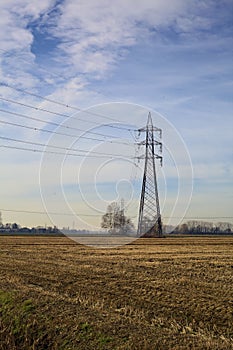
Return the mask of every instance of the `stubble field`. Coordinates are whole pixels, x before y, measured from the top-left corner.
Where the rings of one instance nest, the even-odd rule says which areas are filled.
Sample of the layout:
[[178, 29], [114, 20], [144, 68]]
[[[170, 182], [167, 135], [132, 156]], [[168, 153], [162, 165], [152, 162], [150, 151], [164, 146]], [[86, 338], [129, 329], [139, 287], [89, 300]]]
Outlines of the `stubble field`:
[[142, 239], [136, 241], [132, 244], [112, 249], [100, 249], [81, 246], [66, 238], [26, 237], [0, 237], [0, 350], [48, 349], [55, 350], [129, 349], [136, 350], [175, 349], [207, 349], [212, 350], [233, 349], [233, 237], [194, 237], [190, 238]]

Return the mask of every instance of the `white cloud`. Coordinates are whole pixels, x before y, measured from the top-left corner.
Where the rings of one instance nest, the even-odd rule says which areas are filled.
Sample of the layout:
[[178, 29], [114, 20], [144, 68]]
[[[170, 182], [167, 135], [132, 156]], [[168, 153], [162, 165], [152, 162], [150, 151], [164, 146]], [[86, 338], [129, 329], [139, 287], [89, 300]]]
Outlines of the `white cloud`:
[[49, 0], [34, 1], [26, 0], [2, 0], [0, 5], [1, 15], [0, 40], [1, 48], [5, 50], [20, 50], [29, 49], [30, 52], [30, 46], [33, 40], [33, 37], [30, 31], [27, 27], [28, 23], [38, 18], [40, 14], [49, 9], [53, 1]]
[[[30, 69], [33, 68], [35, 57], [31, 52], [31, 47], [34, 37], [28, 25], [33, 21], [39, 18], [41, 14], [49, 9], [53, 2], [54, 1], [48, 0], [35, 1], [27, 0], [2, 0], [0, 4], [1, 19], [0, 26], [1, 67], [0, 74], [1, 81], [4, 81], [5, 83], [24, 86], [25, 88], [38, 86], [39, 80], [36, 76]], [[27, 64], [21, 61], [20, 57], [26, 59]]]
[[143, 1], [124, 1], [120, 0], [109, 3], [110, 2], [105, 0], [97, 1], [86, 1], [82, 0], [77, 2], [71, 1], [67, 1], [60, 5], [60, 14], [57, 18], [57, 26], [52, 28], [52, 34], [61, 40], [60, 48], [66, 55], [68, 61], [78, 72], [89, 73], [94, 73], [98, 77], [107, 73], [125, 53], [124, 48], [134, 45], [142, 39], [149, 36], [149, 27], [157, 27], [174, 22], [175, 18], [184, 13], [187, 5], [187, 1], [179, 0], [174, 1], [168, 4], [164, 1], [153, 1], [149, 0]]

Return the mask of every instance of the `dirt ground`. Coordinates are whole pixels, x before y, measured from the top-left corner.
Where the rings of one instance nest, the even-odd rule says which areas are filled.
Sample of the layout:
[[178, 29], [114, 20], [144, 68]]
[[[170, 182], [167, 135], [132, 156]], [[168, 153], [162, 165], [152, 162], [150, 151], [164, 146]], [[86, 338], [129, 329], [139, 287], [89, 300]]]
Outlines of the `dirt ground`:
[[102, 249], [86, 247], [66, 238], [58, 237], [0, 237], [0, 350], [48, 349], [55, 350], [130, 349], [134, 350], [199, 349], [219, 350], [224, 349], [233, 349], [233, 237], [180, 237], [160, 239], [140, 239], [131, 244], [111, 249]]

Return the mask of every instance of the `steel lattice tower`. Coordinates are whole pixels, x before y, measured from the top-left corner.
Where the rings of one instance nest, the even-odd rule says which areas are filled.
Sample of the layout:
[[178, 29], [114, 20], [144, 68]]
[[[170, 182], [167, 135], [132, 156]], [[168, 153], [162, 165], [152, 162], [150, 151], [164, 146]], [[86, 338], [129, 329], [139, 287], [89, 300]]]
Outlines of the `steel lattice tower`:
[[146, 132], [146, 140], [139, 144], [146, 146], [144, 173], [143, 177], [141, 194], [139, 214], [137, 235], [146, 237], [162, 236], [162, 223], [160, 211], [159, 199], [157, 181], [155, 161], [156, 159], [160, 159], [161, 167], [162, 165], [162, 156], [155, 153], [155, 146], [159, 146], [160, 153], [162, 150], [162, 143], [156, 140], [154, 136], [155, 131], [159, 133], [160, 140], [162, 136], [162, 130], [158, 128], [153, 126], [151, 115], [151, 113], [149, 113], [146, 127], [139, 129], [139, 132]]

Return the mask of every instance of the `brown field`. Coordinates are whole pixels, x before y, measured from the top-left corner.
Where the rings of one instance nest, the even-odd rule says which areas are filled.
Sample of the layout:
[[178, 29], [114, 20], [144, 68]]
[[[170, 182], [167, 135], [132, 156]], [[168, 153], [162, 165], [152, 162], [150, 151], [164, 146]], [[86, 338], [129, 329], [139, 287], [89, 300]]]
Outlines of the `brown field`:
[[51, 350], [104, 349], [160, 350], [173, 349], [207, 349], [212, 350], [233, 349], [233, 237], [189, 238], [141, 239], [129, 245], [112, 249], [95, 249], [79, 245], [66, 238], [26, 237], [0, 237], [0, 350], [47, 349]]

